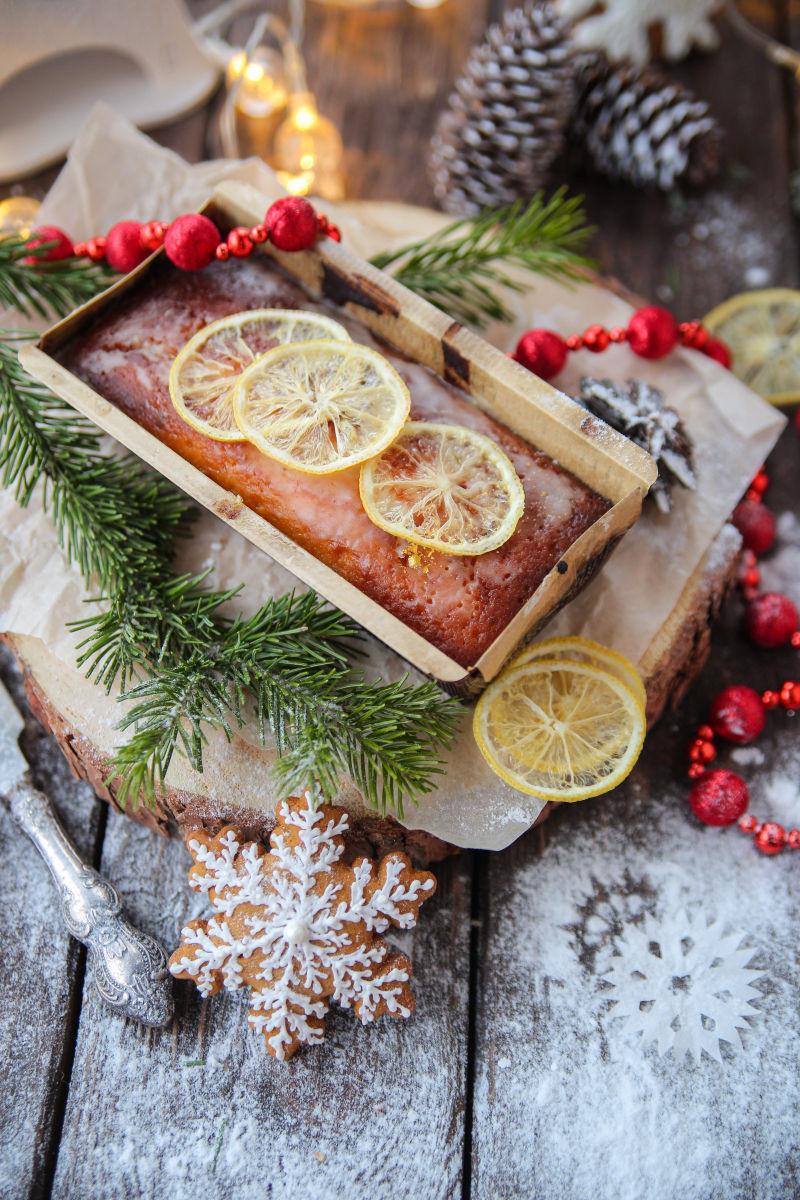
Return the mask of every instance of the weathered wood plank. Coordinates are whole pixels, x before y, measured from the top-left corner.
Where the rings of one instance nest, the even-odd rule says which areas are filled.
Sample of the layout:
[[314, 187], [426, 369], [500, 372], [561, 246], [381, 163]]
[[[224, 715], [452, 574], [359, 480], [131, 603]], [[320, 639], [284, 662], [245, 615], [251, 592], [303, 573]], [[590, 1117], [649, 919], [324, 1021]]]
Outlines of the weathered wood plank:
[[[354, 1199], [393, 1194], [445, 1200], [460, 1193], [465, 1095], [469, 921], [469, 859], [438, 869], [440, 892], [423, 911], [419, 928], [401, 939], [414, 961], [418, 1009], [412, 1020], [361, 1027], [350, 1012], [330, 1016], [327, 1043], [282, 1065], [268, 1058], [259, 1039], [246, 1031], [244, 995], [221, 996], [203, 1004], [190, 984], [176, 984], [177, 1016], [174, 1028], [163, 1033], [147, 1032], [108, 1013], [91, 993], [85, 998], [53, 1194], [56, 1198], [126, 1196], [155, 1200], [202, 1191], [203, 1196], [311, 1200], [342, 1194]], [[158, 839], [126, 818], [110, 816], [102, 868], [117, 885], [133, 918], [171, 947], [177, 944], [180, 928], [198, 898], [186, 887], [187, 854], [180, 844]]]
[[[2, 1148], [0, 1155], [0, 1195], [7, 1200], [46, 1196], [49, 1170], [55, 1151], [71, 1059], [84, 950], [65, 933], [55, 891], [44, 863], [0, 802], [0, 867], [11, 928], [5, 943], [0, 978], [0, 1079], [3, 1091]], [[89, 788], [75, 782], [52, 739], [32, 719], [27, 721], [22, 744], [34, 772], [35, 782], [53, 799], [73, 840], [87, 858], [94, 854], [103, 806], [95, 800]], [[22, 706], [22, 691], [6, 651], [0, 649], [0, 676]]]
[[308, 7], [306, 49], [309, 81], [319, 99], [320, 109], [334, 121], [345, 136], [347, 191], [349, 197], [388, 198], [427, 205], [433, 201], [425, 163], [429, 139], [437, 116], [472, 43], [481, 35], [489, 9], [488, 0], [449, 0], [439, 8], [427, 11], [400, 4], [393, 9], [372, 11], [339, 9], [312, 5]]
[[[751, 647], [740, 633], [740, 601], [732, 599], [717, 637], [717, 650], [679, 722], [658, 727], [630, 784], [613, 797], [562, 810], [537, 833], [488, 861], [478, 991], [471, 1196], [476, 1200], [521, 1195], [562, 1200], [654, 1200], [727, 1198], [777, 1200], [800, 1191], [800, 1153], [793, 1132], [800, 1095], [797, 927], [800, 910], [793, 857], [763, 858], [738, 831], [703, 828], [689, 814], [684, 766], [685, 744], [719, 688], [736, 681], [762, 689], [790, 676], [796, 665], [790, 649], [766, 654]], [[724, 1005], [714, 1004], [713, 995], [731, 993], [734, 1014], [747, 1011], [736, 997], [746, 979], [719, 938], [727, 931], [741, 937], [759, 977], [743, 1030], [718, 1045], [722, 1062], [703, 1054], [699, 1062], [642, 1044], [628, 1017], [614, 1016], [615, 988], [603, 980], [613, 968], [653, 1012], [657, 1030], [669, 1045], [671, 1014], [684, 1010], [678, 1022], [724, 1030]], [[741, 772], [751, 786], [752, 810], [762, 818], [797, 824], [800, 750], [790, 716], [773, 716], [756, 748], [721, 749], [720, 763]], [[770, 503], [779, 516], [780, 541], [774, 554], [763, 560], [765, 587], [786, 590], [800, 603], [800, 526], [796, 513], [796, 434], [790, 428], [770, 460]], [[711, 938], [712, 953], [684, 959], [684, 933], [702, 946], [703, 930], [714, 919], [721, 923]], [[716, 948], [731, 973], [714, 982]]]

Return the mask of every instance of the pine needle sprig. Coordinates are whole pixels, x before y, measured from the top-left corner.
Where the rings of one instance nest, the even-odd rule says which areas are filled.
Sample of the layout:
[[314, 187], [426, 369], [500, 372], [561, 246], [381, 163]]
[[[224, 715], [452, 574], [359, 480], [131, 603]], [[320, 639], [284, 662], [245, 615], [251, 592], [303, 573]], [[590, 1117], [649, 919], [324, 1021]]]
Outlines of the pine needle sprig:
[[19, 365], [16, 347], [32, 335], [0, 330], [0, 485], [12, 488], [19, 505], [27, 506], [38, 483], [42, 482], [44, 506], [50, 510], [63, 551], [87, 579], [97, 580], [105, 591], [127, 588], [162, 571], [174, 552], [175, 536], [187, 522], [191, 506], [171, 484], [130, 457], [118, 458], [102, 453], [100, 430], [44, 387], [31, 379]]
[[45, 318], [52, 314], [62, 317], [89, 300], [112, 283], [118, 276], [106, 265], [72, 257], [50, 262], [44, 257], [55, 243], [49, 242], [36, 246], [32, 245], [33, 237], [23, 238], [15, 235], [0, 238], [0, 308], [13, 308], [27, 316], [38, 315]]
[[508, 274], [507, 267], [521, 268], [549, 277], [575, 281], [592, 263], [582, 253], [593, 231], [586, 223], [581, 197], [569, 197], [563, 187], [547, 199], [539, 192], [526, 206], [522, 202], [472, 218], [456, 221], [428, 238], [373, 257], [370, 262], [382, 269], [390, 268], [400, 282], [463, 323], [482, 329], [490, 320], [510, 321], [512, 315], [502, 300], [501, 289], [521, 292], [524, 286]]
[[128, 709], [120, 727], [131, 734], [111, 764], [120, 803], [138, 804], [140, 796], [152, 802], [178, 749], [201, 771], [207, 730], [215, 727], [230, 737], [252, 713], [262, 738], [271, 730], [281, 756], [276, 770], [283, 785], [313, 786], [324, 799], [334, 798], [347, 774], [376, 808], [401, 814], [404, 802], [428, 791], [441, 767], [440, 753], [451, 739], [461, 707], [432, 685], [369, 683], [351, 669], [350, 654], [361, 631], [354, 622], [310, 593], [267, 601], [251, 618], [226, 616], [226, 606], [240, 589], [211, 590], [206, 575], [175, 575], [170, 568], [176, 537], [186, 531], [192, 510], [174, 487], [133, 460], [104, 454], [99, 431], [20, 369], [15, 346], [28, 335], [0, 332], [0, 482], [13, 488], [19, 504], [29, 503], [39, 482], [65, 554], [90, 582], [100, 583], [99, 610], [72, 625], [84, 635], [79, 647], [79, 665], [106, 690], [119, 682]]

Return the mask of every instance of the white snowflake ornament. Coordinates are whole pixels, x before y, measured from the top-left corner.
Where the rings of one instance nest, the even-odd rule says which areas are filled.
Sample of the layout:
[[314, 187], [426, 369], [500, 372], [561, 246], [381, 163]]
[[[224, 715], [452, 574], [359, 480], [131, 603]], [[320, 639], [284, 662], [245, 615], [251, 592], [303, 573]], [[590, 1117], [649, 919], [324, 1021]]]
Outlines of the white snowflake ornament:
[[722, 921], [694, 921], [686, 911], [680, 911], [672, 918], [661, 924], [648, 914], [640, 924], [629, 925], [615, 943], [618, 953], [604, 977], [614, 990], [606, 995], [615, 1002], [609, 1016], [624, 1018], [629, 1035], [640, 1034], [642, 1047], [655, 1040], [661, 1056], [672, 1050], [679, 1060], [688, 1053], [699, 1062], [703, 1051], [721, 1063], [720, 1041], [741, 1047], [738, 1031], [749, 1028], [746, 1018], [759, 1015], [749, 1002], [763, 995], [751, 986], [764, 972], [748, 967], [755, 951], [741, 947], [742, 934], [724, 933]]
[[353, 1008], [364, 1024], [382, 1015], [408, 1018], [415, 1005], [410, 987], [411, 965], [405, 955], [391, 950], [379, 935], [391, 925], [407, 930], [416, 923], [420, 904], [434, 894], [437, 882], [431, 873], [414, 869], [406, 856], [398, 851], [383, 858], [378, 867], [368, 858], [357, 858], [350, 867], [341, 861], [349, 818], [343, 809], [326, 805], [315, 808], [309, 795], [279, 801], [269, 851], [258, 842], [246, 842], [240, 830], [228, 825], [215, 836], [198, 831], [187, 835], [187, 846], [195, 862], [188, 875], [191, 887], [206, 894], [215, 912], [211, 919], [190, 921], [181, 932], [181, 946], [170, 956], [170, 970], [175, 977], [193, 980], [204, 997], [225, 989], [251, 988], [248, 1024], [263, 1034], [268, 1052], [283, 1061], [302, 1045], [322, 1042], [325, 1016], [331, 1001]]
[[718, 43], [718, 35], [708, 17], [720, 7], [720, 0], [603, 0], [599, 7], [595, 0], [557, 0], [557, 12], [567, 22], [578, 22], [573, 32], [573, 41], [579, 49], [603, 50], [610, 60], [616, 62], [627, 60], [641, 67], [651, 58], [650, 31], [655, 26], [661, 33], [661, 57], [670, 60], [682, 59], [695, 47], [707, 50], [714, 49]]

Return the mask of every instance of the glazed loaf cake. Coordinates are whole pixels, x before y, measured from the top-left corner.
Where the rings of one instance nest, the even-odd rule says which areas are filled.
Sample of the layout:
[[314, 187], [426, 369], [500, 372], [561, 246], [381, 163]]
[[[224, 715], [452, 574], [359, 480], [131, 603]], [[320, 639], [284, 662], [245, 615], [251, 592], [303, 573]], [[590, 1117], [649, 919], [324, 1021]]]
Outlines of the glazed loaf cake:
[[[471, 667], [511, 620], [572, 543], [611, 506], [608, 501], [483, 412], [438, 376], [381, 345], [358, 323], [313, 303], [263, 256], [230, 266], [214, 264], [200, 274], [181, 273], [165, 262], [61, 351], [61, 361], [78, 377], [220, 485], [239, 495], [245, 504], [464, 667]], [[280, 466], [247, 443], [218, 443], [189, 427], [173, 409], [168, 388], [169, 367], [181, 347], [204, 325], [234, 312], [265, 307], [315, 309], [344, 322], [354, 340], [378, 346], [405, 379], [411, 394], [411, 418], [470, 426], [495, 440], [511, 459], [525, 491], [525, 511], [513, 536], [501, 548], [476, 558], [435, 554], [423, 570], [408, 565], [397, 539], [376, 527], [365, 514], [358, 493], [358, 468], [326, 476], [306, 475]]]

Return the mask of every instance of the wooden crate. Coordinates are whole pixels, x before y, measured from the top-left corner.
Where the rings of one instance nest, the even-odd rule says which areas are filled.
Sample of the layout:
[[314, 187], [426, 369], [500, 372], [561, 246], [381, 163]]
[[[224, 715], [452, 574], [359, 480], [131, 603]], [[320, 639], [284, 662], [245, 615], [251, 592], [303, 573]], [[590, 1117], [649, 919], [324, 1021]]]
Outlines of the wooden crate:
[[[639, 517], [644, 496], [656, 477], [656, 465], [646, 453], [433, 306], [330, 239], [322, 239], [312, 250], [287, 255], [267, 243], [261, 247], [310, 298], [343, 309], [398, 351], [461, 389], [476, 405], [557, 462], [612, 504], [570, 547], [496, 639], [470, 668], [459, 664], [296, 543], [118, 409], [57, 361], [56, 354], [70, 338], [89, 328], [96, 317], [124, 294], [140, 285], [164, 251], [159, 251], [106, 291], [51, 328], [34, 345], [25, 346], [19, 356], [25, 369], [123, 444], [389, 646], [419, 670], [458, 694], [476, 694], [522, 641], [538, 632], [553, 614], [589, 581], [617, 542]], [[262, 218], [247, 189], [226, 184], [217, 190], [204, 209], [224, 231], [236, 225], [251, 225]]]

